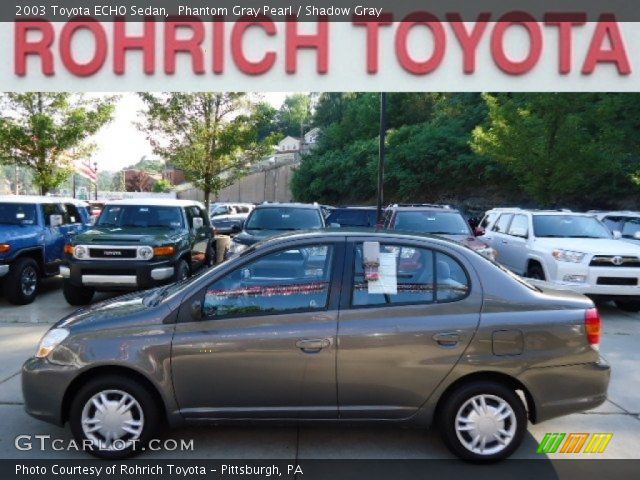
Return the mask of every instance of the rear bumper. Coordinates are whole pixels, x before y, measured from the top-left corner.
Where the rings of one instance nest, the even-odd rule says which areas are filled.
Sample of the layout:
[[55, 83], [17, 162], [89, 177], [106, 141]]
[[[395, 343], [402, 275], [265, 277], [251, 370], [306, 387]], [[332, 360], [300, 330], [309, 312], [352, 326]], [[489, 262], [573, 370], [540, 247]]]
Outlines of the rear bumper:
[[0, 278], [5, 276], [8, 274], [9, 270], [9, 265], [0, 265]]
[[598, 407], [605, 401], [610, 377], [610, 368], [602, 359], [600, 363], [592, 363], [527, 369], [519, 378], [529, 391], [533, 398], [535, 409], [532, 420], [537, 423], [560, 416], [580, 412]]
[[173, 258], [169, 260], [145, 262], [141, 261], [121, 262], [89, 261], [82, 261], [74, 262], [60, 268], [60, 273], [63, 278], [67, 278], [73, 285], [91, 287], [101, 290], [127, 290], [148, 289], [171, 281], [174, 277], [176, 259]]

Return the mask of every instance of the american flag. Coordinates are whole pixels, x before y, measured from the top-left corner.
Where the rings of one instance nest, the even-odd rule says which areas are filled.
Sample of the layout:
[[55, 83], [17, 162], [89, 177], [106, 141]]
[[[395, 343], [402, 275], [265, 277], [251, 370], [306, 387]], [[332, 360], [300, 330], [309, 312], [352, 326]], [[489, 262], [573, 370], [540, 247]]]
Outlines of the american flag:
[[81, 176], [89, 180], [94, 183], [97, 181], [97, 174], [95, 170], [91, 166], [89, 162], [85, 161], [79, 160], [74, 163], [75, 172]]

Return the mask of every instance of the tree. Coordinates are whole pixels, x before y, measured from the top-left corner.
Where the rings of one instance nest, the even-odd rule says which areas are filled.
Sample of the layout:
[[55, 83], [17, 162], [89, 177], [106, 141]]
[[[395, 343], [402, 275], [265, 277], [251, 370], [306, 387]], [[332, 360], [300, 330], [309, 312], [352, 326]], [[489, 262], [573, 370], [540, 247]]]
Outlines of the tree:
[[268, 153], [271, 148], [270, 141], [258, 139], [258, 132], [264, 117], [255, 114], [255, 105], [250, 103], [245, 93], [203, 92], [199, 93], [164, 93], [160, 94], [144, 93], [139, 94], [146, 106], [139, 128], [147, 134], [155, 153], [175, 165], [185, 170], [187, 177], [195, 186], [203, 191], [207, 208], [211, 194], [215, 194], [245, 173], [251, 163]]
[[277, 117], [278, 128], [285, 136], [288, 135], [296, 137], [301, 137], [304, 132], [304, 127], [310, 125], [311, 117], [311, 97], [306, 94], [297, 93], [287, 96], [278, 112]]
[[171, 191], [172, 186], [170, 182], [165, 179], [161, 179], [157, 181], [156, 182], [153, 187], [153, 192], [158, 193], [163, 193]]
[[112, 119], [115, 97], [89, 100], [80, 95], [67, 93], [53, 93], [31, 92], [29, 93], [5, 93], [0, 96], [0, 152], [0, 162], [27, 168], [33, 172], [33, 181], [43, 195], [62, 184], [71, 173], [73, 161], [79, 158], [85, 158], [93, 147], [86, 140]]
[[543, 206], [607, 207], [622, 195], [638, 195], [632, 183], [634, 173], [638, 171], [639, 144], [636, 131], [638, 127], [637, 110], [640, 95], [634, 94], [619, 95], [591, 93], [586, 94], [529, 93], [517, 94], [484, 95], [489, 111], [489, 124], [474, 129], [472, 146], [475, 151], [505, 165], [518, 180], [521, 188]]

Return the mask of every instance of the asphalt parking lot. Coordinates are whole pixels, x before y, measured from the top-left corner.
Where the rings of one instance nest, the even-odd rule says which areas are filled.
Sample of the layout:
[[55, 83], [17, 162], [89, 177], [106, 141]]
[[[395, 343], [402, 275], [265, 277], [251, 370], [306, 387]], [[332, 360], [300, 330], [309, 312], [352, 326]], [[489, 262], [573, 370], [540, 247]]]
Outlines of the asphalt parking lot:
[[[383, 427], [217, 427], [213, 428], [186, 428], [170, 432], [167, 438], [193, 440], [194, 451], [145, 452], [143, 457], [158, 459], [166, 458], [233, 459], [277, 459], [288, 460], [319, 459], [417, 459], [452, 458], [439, 439], [436, 432]], [[640, 332], [640, 315], [621, 312], [609, 304], [601, 307], [604, 326], [601, 354], [612, 365], [612, 378], [607, 402], [595, 410], [552, 420], [530, 427], [525, 440], [514, 458], [546, 458], [536, 452], [538, 444], [547, 432], [565, 432], [614, 433], [606, 452], [598, 458], [640, 459]], [[18, 435], [49, 435], [53, 438], [67, 440], [72, 438], [68, 429], [45, 424], [26, 415], [23, 410], [19, 371], [22, 364], [35, 350], [38, 340], [50, 325], [74, 309], [65, 302], [60, 289], [61, 280], [55, 278], [44, 281], [42, 292], [34, 304], [15, 308], [0, 297], [0, 420], [0, 459], [87, 458], [82, 452], [45, 450], [19, 451], [14, 444]]]

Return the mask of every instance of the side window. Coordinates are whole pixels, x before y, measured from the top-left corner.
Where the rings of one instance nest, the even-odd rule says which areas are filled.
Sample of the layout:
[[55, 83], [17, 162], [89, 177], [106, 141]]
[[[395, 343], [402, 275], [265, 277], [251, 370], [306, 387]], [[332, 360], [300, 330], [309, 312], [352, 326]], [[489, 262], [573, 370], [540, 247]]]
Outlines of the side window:
[[45, 218], [45, 224], [46, 226], [50, 226], [50, 216], [53, 215], [60, 215], [61, 213], [57, 204], [46, 203], [42, 205], [42, 206]]
[[453, 258], [441, 252], [436, 252], [436, 266], [437, 278], [436, 291], [437, 301], [442, 302], [447, 302], [459, 300], [467, 296], [470, 288], [468, 278], [462, 266]]
[[203, 208], [198, 207], [194, 207], [194, 208], [197, 212], [197, 216], [198, 216], [203, 219], [204, 228], [205, 227], [210, 227], [210, 221], [208, 216]]
[[493, 221], [495, 218], [496, 214], [486, 214], [480, 223], [479, 226], [486, 229]]
[[300, 311], [310, 311], [326, 309], [328, 302], [333, 253], [333, 247], [328, 245], [319, 245], [281, 251], [267, 255], [226, 275], [207, 288], [203, 309], [204, 316], [209, 319], [231, 316], [277, 314]]
[[528, 219], [526, 215], [515, 215], [509, 227], [508, 234], [512, 236], [521, 237], [528, 237]]
[[71, 204], [65, 204], [61, 206], [64, 208], [63, 221], [66, 224], [73, 224], [82, 222], [82, 218], [78, 209], [75, 205]]
[[621, 230], [622, 220], [622, 218], [618, 217], [605, 217], [602, 221], [609, 230], [613, 231], [617, 230]]
[[492, 231], [500, 233], [507, 233], [507, 229], [511, 220], [513, 216], [513, 214], [502, 214], [499, 218], [495, 224], [492, 229]]
[[193, 225], [193, 220], [194, 216], [193, 214], [192, 207], [186, 207], [185, 210], [187, 218], [188, 225], [188, 229], [192, 229]]
[[425, 249], [406, 246], [380, 245], [380, 254], [392, 254], [395, 258], [395, 264], [397, 288], [397, 293], [372, 293], [368, 282], [365, 278], [365, 270], [363, 258], [363, 248], [360, 244], [356, 246], [354, 272], [352, 291], [352, 305], [357, 306], [411, 303], [427, 303], [435, 301], [434, 288], [435, 273], [433, 251]]

